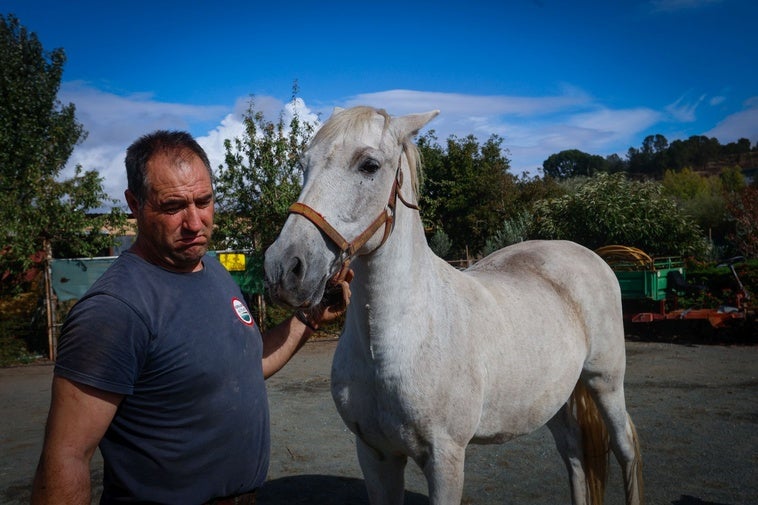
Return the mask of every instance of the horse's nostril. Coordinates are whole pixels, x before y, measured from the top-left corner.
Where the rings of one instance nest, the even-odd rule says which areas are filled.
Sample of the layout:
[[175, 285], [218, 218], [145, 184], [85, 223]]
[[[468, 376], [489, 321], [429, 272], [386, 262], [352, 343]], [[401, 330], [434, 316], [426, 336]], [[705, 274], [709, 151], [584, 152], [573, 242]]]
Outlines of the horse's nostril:
[[298, 279], [302, 278], [304, 272], [303, 263], [299, 258], [295, 257], [293, 261], [292, 267], [290, 271], [293, 276]]

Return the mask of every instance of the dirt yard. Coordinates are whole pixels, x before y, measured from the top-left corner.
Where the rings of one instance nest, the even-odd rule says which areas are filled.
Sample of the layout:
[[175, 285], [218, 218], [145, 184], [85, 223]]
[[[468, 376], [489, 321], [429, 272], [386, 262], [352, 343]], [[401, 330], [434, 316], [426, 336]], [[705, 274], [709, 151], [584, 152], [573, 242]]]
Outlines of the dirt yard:
[[[639, 432], [643, 452], [646, 501], [651, 505], [758, 505], [758, 345], [696, 343], [679, 340], [672, 342], [627, 341], [628, 369], [626, 382], [628, 407]], [[344, 427], [334, 407], [329, 392], [329, 369], [336, 341], [317, 341], [309, 343], [282, 372], [268, 381], [272, 426], [272, 456], [269, 481], [258, 496], [260, 505], [342, 505], [367, 503], [351, 435]], [[464, 504], [497, 504], [512, 503], [550, 505], [569, 502], [567, 478], [548, 431], [544, 427], [533, 434], [501, 446], [471, 446], [467, 453]], [[28, 503], [32, 476], [39, 455], [49, 398], [52, 368], [50, 364], [0, 369], [0, 504], [14, 505]], [[410, 462], [406, 474], [406, 505], [427, 504], [425, 480], [415, 465]], [[621, 477], [614, 460], [611, 467], [606, 503], [623, 504]], [[92, 470], [96, 480], [102, 476], [99, 459]]]

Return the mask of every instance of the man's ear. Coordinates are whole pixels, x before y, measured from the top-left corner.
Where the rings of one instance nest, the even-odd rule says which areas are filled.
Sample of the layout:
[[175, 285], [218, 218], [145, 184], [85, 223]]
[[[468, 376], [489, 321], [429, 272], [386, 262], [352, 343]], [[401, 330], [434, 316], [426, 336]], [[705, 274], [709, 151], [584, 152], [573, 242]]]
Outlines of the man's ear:
[[135, 195], [127, 188], [124, 193], [125, 198], [128, 205], [133, 215], [136, 215], [139, 209], [139, 203]]

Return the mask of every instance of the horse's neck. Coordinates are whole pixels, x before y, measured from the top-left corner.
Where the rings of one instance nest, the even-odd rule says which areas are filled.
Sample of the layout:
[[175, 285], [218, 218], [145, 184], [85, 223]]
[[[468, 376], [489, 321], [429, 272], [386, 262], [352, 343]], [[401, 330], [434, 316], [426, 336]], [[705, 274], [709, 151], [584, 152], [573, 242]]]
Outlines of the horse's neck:
[[[373, 254], [365, 257], [365, 266], [370, 286], [385, 284], [384, 279], [396, 286], [400, 287], [411, 282], [413, 278], [423, 273], [420, 269], [432, 253], [427, 244], [419, 213], [419, 211], [407, 208], [398, 201], [395, 219], [395, 225], [386, 243]], [[377, 288], [377, 295], [383, 298], [381, 289]]]
[[365, 338], [377, 339], [397, 331], [397, 324], [408, 319], [408, 304], [420, 297], [425, 297], [429, 294], [422, 291], [429, 284], [427, 276], [434, 275], [432, 268], [434, 256], [427, 244], [418, 211], [408, 209], [398, 202], [398, 206], [394, 229], [386, 243], [379, 249], [369, 255], [357, 258], [354, 263], [356, 278], [351, 305], [356, 330]]

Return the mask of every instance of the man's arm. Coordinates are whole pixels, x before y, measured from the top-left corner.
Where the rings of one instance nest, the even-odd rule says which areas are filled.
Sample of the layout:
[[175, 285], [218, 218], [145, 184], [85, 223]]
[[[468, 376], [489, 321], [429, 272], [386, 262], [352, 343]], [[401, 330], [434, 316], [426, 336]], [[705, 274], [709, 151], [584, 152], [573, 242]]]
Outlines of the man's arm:
[[103, 391], [56, 376], [53, 379], [51, 405], [46, 427], [44, 445], [34, 480], [31, 504], [38, 505], [60, 503], [89, 505], [91, 501], [90, 462], [95, 450], [110, 424], [123, 397], [124, 396]]
[[307, 323], [297, 317], [293, 316], [263, 334], [263, 370], [264, 378], [268, 378], [280, 370], [305, 343], [319, 325], [334, 320], [344, 313], [349, 302], [351, 294], [349, 284], [353, 277], [353, 271], [349, 270], [344, 280], [340, 281], [332, 286], [322, 301], [315, 307], [304, 312], [304, 318]]
[[263, 335], [263, 372], [265, 380], [270, 377], [280, 370], [305, 343], [314, 331], [293, 316], [267, 331]]

